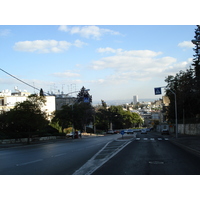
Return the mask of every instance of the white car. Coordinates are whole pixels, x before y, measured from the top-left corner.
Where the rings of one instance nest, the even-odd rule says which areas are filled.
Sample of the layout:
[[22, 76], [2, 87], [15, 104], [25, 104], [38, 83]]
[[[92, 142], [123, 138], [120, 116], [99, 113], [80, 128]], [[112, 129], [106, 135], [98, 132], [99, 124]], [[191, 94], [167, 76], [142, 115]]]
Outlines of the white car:
[[[68, 134], [65, 135], [68, 137], [76, 138], [76, 132], [71, 132]], [[81, 137], [81, 132], [80, 131], [76, 131], [78, 132], [78, 137]]]
[[141, 132], [143, 134], [147, 134], [147, 130], [146, 129], [142, 129]]
[[114, 134], [114, 131], [113, 130], [109, 130], [108, 129], [107, 134]]

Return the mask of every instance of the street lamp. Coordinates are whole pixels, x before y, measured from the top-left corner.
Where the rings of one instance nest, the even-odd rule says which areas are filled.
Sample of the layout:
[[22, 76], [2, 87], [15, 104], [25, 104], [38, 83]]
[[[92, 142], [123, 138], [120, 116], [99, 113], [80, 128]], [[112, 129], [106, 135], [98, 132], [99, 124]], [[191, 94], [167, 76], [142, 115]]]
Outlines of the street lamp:
[[[73, 116], [74, 107], [75, 102], [76, 104], [76, 99], [73, 103], [72, 101], [72, 114]], [[74, 123], [72, 121], [72, 133], [74, 133]], [[66, 95], [70, 95], [69, 94], [80, 92], [78, 91], [73, 91], [75, 92], [71, 92]], [[84, 93], [86, 91], [90, 91], [90, 89], [84, 89]], [[75, 117], [73, 117], [73, 118], [74, 118]], [[73, 119], [72, 118], [72, 120], [73, 120]]]
[[[174, 92], [170, 89], [169, 90], [171, 91], [175, 98], [175, 116], [176, 130], [176, 138], [178, 138], [178, 129], [177, 114], [177, 106], [176, 93]], [[161, 94], [161, 88], [166, 88], [166, 86], [162, 86], [164, 87], [155, 88], [155, 92], [156, 96], [157, 94]]]

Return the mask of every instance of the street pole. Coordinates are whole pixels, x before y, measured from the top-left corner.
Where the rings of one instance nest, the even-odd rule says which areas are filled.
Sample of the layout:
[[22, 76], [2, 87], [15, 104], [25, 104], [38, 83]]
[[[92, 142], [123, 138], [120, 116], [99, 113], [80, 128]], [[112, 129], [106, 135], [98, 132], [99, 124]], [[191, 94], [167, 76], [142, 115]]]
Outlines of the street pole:
[[175, 93], [171, 91], [174, 95], [175, 97], [175, 111], [176, 125], [176, 138], [178, 138], [178, 128], [177, 115], [177, 104], [176, 97], [176, 93]]
[[[173, 94], [175, 98], [175, 117], [176, 131], [176, 138], [178, 138], [178, 127], [177, 114], [177, 106], [176, 93], [174, 92], [170, 89], [169, 89]], [[159, 87], [162, 88], [166, 88], [166, 86], [162, 86], [164, 87]], [[160, 94], [161, 94], [161, 93], [160, 92]]]
[[[178, 138], [178, 128], [177, 115], [177, 106], [176, 93], [169, 89], [174, 95], [175, 99], [175, 117], [176, 131], [176, 138]], [[165, 88], [166, 88], [166, 87], [165, 86]]]

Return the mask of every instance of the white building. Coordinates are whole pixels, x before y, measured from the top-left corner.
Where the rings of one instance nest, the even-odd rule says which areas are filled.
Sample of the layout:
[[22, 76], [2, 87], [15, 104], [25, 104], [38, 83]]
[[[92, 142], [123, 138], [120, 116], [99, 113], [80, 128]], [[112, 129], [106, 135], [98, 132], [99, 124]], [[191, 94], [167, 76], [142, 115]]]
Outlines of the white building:
[[[17, 102], [22, 102], [26, 101], [30, 93], [25, 92], [13, 93], [12, 92], [12, 96], [10, 93], [1, 92], [3, 93], [0, 93], [0, 113], [4, 111], [11, 111], [9, 110], [13, 109]], [[45, 105], [41, 108], [41, 110], [46, 112], [48, 117], [48, 120], [51, 120], [53, 116], [54, 115], [52, 115], [56, 108], [55, 100], [55, 96], [45, 96], [46, 100], [46, 101]]]
[[134, 105], [138, 103], [138, 95], [134, 95], [136, 96], [133, 96], [133, 103]]

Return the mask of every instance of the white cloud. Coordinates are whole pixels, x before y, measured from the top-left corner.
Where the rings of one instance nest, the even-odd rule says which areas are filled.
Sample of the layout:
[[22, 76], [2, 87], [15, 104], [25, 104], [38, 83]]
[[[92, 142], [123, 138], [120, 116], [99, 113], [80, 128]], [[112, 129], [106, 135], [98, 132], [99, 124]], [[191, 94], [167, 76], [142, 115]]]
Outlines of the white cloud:
[[82, 42], [79, 40], [77, 40], [73, 43], [72, 43], [65, 41], [47, 40], [37, 40], [33, 41], [24, 41], [15, 43], [13, 49], [17, 51], [31, 52], [46, 53], [57, 53], [62, 52], [67, 50], [72, 46], [81, 47], [84, 45], [86, 45], [86, 43]]
[[69, 77], [67, 78], [72, 77], [78, 77], [81, 75], [79, 73], [75, 73], [70, 71], [66, 71], [64, 72], [58, 72], [53, 74], [53, 76], [60, 77], [64, 78], [65, 77]]
[[194, 44], [190, 41], [184, 41], [178, 44], [178, 46], [182, 48], [193, 48], [194, 46]]
[[113, 49], [108, 47], [106, 48], [100, 48], [96, 51], [101, 53], [105, 52], [109, 52], [116, 53], [112, 56], [103, 57], [99, 60], [93, 61], [91, 64], [91, 68], [95, 70], [101, 70], [108, 69], [112, 72], [108, 75], [107, 75], [103, 83], [107, 84], [110, 83], [114, 84], [118, 84], [122, 82], [135, 81], [133, 80], [145, 81], [153, 78], [154, 77], [161, 77], [165, 78], [166, 74], [170, 71], [171, 67], [177, 68], [176, 63], [176, 59], [172, 57], [159, 57], [163, 52], [156, 52], [148, 50], [138, 50], [124, 51], [121, 49]]
[[99, 28], [98, 26], [76, 26], [70, 27], [63, 25], [61, 25], [58, 30], [66, 32], [69, 32], [71, 34], [78, 34], [82, 37], [87, 38], [99, 39], [105, 34], [118, 35], [121, 33], [108, 29]]
[[74, 46], [81, 48], [83, 45], [87, 45], [87, 43], [85, 43], [79, 40], [77, 40], [74, 42]]
[[99, 53], [116, 53], [121, 51], [123, 49], [115, 49], [108, 47], [104, 48], [98, 48], [97, 51]]
[[0, 36], [8, 36], [10, 34], [10, 30], [8, 29], [0, 29]]

